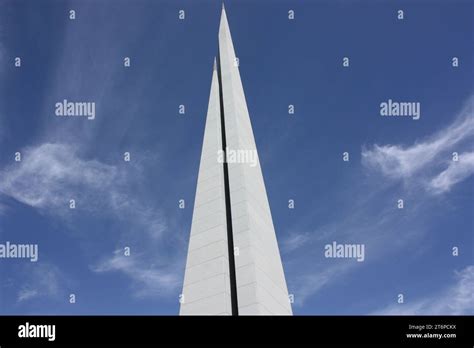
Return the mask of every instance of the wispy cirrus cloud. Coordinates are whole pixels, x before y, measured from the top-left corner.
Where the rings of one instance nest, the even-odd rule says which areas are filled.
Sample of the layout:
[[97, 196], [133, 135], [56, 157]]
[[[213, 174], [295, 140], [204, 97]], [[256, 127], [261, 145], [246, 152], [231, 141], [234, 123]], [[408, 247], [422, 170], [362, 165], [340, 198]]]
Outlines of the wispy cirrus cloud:
[[64, 277], [58, 267], [49, 263], [43, 263], [37, 263], [28, 265], [26, 270], [24, 270], [24, 280], [23, 284], [19, 289], [17, 295], [17, 303], [21, 303], [37, 299], [44, 299], [59, 298], [64, 291]]
[[127, 167], [104, 163], [95, 159], [86, 159], [81, 156], [77, 147], [72, 145], [59, 143], [44, 143], [35, 147], [30, 147], [23, 150], [22, 161], [13, 163], [0, 171], [0, 193], [41, 211], [52, 215], [67, 216], [70, 198], [75, 200], [77, 208], [94, 214], [98, 212], [104, 215], [110, 215], [122, 221], [132, 225], [132, 229], [146, 232], [153, 238], [159, 238], [167, 227], [166, 219], [160, 210], [146, 204], [138, 199], [129, 188], [130, 182], [136, 179], [139, 171], [131, 165]]
[[288, 253], [301, 247], [302, 246], [311, 239], [311, 237], [309, 233], [296, 233], [294, 232], [289, 234], [289, 235], [286, 239], [282, 241], [281, 248], [283, 253]]
[[[10, 165], [0, 171], [0, 195], [8, 196], [45, 214], [68, 221], [79, 216], [69, 214], [69, 199], [76, 199], [76, 209], [87, 212], [86, 216], [105, 216], [120, 221], [119, 230], [116, 237], [119, 244], [128, 243], [136, 244], [141, 254], [125, 257], [116, 252], [112, 257], [90, 261], [92, 271], [97, 273], [121, 272], [133, 280], [135, 297], [160, 296], [176, 288], [180, 271], [172, 266], [157, 265], [157, 254], [164, 249], [160, 242], [165, 232], [169, 227], [165, 215], [155, 204], [147, 202], [145, 198], [134, 193], [130, 188], [139, 178], [142, 168], [134, 168], [130, 165], [108, 164], [95, 159], [86, 159], [82, 157], [78, 148], [72, 145], [57, 143], [46, 143], [22, 150], [22, 161]], [[45, 283], [38, 278], [35, 286], [25, 285], [18, 294], [18, 301], [23, 302], [40, 296], [45, 293], [54, 294], [56, 285], [54, 273], [50, 271], [44, 274], [50, 279]], [[164, 251], [159, 258], [162, 262], [173, 264]]]
[[[380, 202], [386, 199], [386, 191], [377, 192], [371, 199], [366, 200], [365, 193], [356, 190], [350, 194], [353, 199], [355, 208], [350, 211], [341, 211], [339, 216], [328, 224], [316, 227], [311, 233], [304, 233], [304, 242], [295, 244], [292, 240], [298, 240], [293, 233], [288, 240], [283, 241], [282, 245], [292, 245], [293, 249], [282, 249], [291, 257], [291, 261], [286, 266], [286, 272], [291, 273], [290, 290], [295, 296], [295, 305], [300, 306], [324, 288], [344, 279], [344, 277], [362, 268], [366, 265], [398, 252], [423, 236], [427, 229], [423, 224], [425, 219], [419, 204], [413, 206], [404, 214], [398, 214], [395, 204], [390, 205], [380, 210]], [[334, 241], [341, 243], [350, 243], [363, 244], [365, 248], [365, 262], [358, 262], [354, 259], [328, 259], [324, 257], [325, 245]]]
[[[376, 145], [362, 149], [362, 172], [355, 171], [353, 181], [360, 183], [344, 195], [351, 198], [352, 204], [345, 210], [338, 209], [332, 222], [314, 227], [312, 222], [318, 219], [308, 214], [306, 225], [300, 220], [297, 225], [282, 244], [282, 251], [290, 255], [292, 260], [287, 264], [287, 269], [292, 275], [290, 279], [291, 290], [295, 295], [295, 304], [300, 306], [322, 289], [365, 266], [363, 264], [375, 262], [383, 257], [405, 250], [427, 233], [433, 220], [431, 213], [432, 206], [431, 195], [447, 192], [455, 185], [474, 173], [473, 155], [468, 149], [474, 139], [474, 116], [472, 112], [474, 97], [470, 97], [459, 114], [454, 116], [455, 121], [444, 130], [436, 133], [426, 139], [411, 146], [393, 145]], [[362, 265], [347, 259], [337, 260], [328, 260], [323, 257], [324, 245], [333, 241], [365, 244], [366, 260]], [[365, 183], [364, 178], [368, 171], [380, 172], [382, 180], [375, 183], [370, 180]], [[403, 197], [409, 204], [408, 209], [398, 210], [395, 203], [398, 197]], [[414, 190], [412, 185], [397, 186], [397, 182], [407, 180], [417, 184]], [[459, 152], [459, 161], [451, 161], [453, 151]]]
[[370, 314], [381, 315], [470, 315], [474, 314], [474, 265], [470, 265], [460, 271], [455, 272], [454, 284], [447, 287], [438, 293], [429, 295], [425, 298], [418, 299], [412, 302], [409, 301], [402, 304], [394, 304], [378, 310]]
[[114, 183], [124, 179], [119, 177], [120, 173], [114, 166], [104, 164], [95, 160], [84, 160], [78, 157], [76, 149], [70, 145], [45, 143], [35, 147], [26, 148], [23, 152], [23, 160], [13, 164], [0, 171], [0, 192], [13, 198], [24, 204], [40, 209], [54, 209], [61, 211], [60, 207], [66, 206], [71, 198], [93, 194], [97, 192], [103, 193]]
[[[152, 86], [155, 92], [165, 88], [166, 84], [157, 84], [150, 72], [139, 69], [125, 78], [122, 61], [124, 54], [123, 43], [128, 41], [133, 43], [136, 37], [147, 33], [138, 27], [127, 31], [122, 41], [108, 40], [117, 35], [116, 23], [109, 23], [98, 34], [101, 38], [90, 41], [79, 51], [74, 43], [89, 33], [87, 28], [83, 31], [66, 24], [54, 47], [58, 54], [54, 64], [44, 68], [48, 73], [38, 93], [43, 93], [39, 105], [35, 105], [37, 126], [33, 139], [27, 139], [28, 143], [37, 145], [21, 149], [22, 161], [0, 169], [0, 197], [9, 197], [63, 224], [64, 229], [79, 239], [80, 248], [92, 269], [100, 273], [119, 272], [130, 278], [137, 286], [133, 288], [135, 296], [142, 296], [146, 289], [168, 288], [172, 282], [170, 278], [173, 271], [162, 265], [156, 265], [156, 261], [173, 264], [169, 250], [180, 237], [173, 216], [165, 211], [167, 203], [155, 193], [167, 190], [155, 189], [160, 181], [156, 176], [156, 172], [142, 171], [145, 166], [157, 168], [156, 152], [149, 139], [137, 141], [147, 131], [153, 134], [153, 141], [159, 138], [149, 125], [130, 137], [130, 130], [137, 129], [137, 115], [144, 115], [147, 111], [144, 103], [121, 103], [120, 100], [144, 100], [143, 90], [123, 88], [128, 79], [141, 86]], [[96, 102], [98, 111], [97, 118], [92, 122], [76, 122], [55, 117], [54, 112], [55, 103], [64, 99]], [[111, 243], [115, 249], [131, 244], [133, 252], [140, 250], [140, 256], [135, 255], [123, 262], [115, 255], [104, 257], [103, 248], [110, 248]], [[132, 161], [126, 164], [122, 160], [109, 161], [84, 154], [101, 154], [106, 157], [127, 147], [123, 151], [136, 151]], [[108, 9], [85, 5], [80, 12], [93, 22], [107, 13]], [[25, 288], [21, 298], [25, 299], [35, 297], [35, 289]], [[68, 205], [70, 199], [76, 199], [76, 209], [72, 215]], [[105, 64], [100, 55], [115, 60], [117, 64]], [[176, 260], [182, 260], [182, 254], [177, 251]], [[6, 199], [5, 204], [13, 206], [11, 199]], [[107, 48], [101, 44], [105, 41], [110, 41]], [[176, 270], [177, 278], [183, 270]], [[160, 295], [158, 290], [149, 294]], [[169, 272], [170, 276], [164, 276], [162, 272]], [[145, 164], [139, 163], [146, 156]], [[126, 289], [130, 282], [123, 282]], [[150, 146], [154, 153], [148, 154]]]
[[440, 173], [429, 182], [428, 187], [432, 192], [436, 193], [440, 193], [445, 192], [450, 190], [452, 186], [462, 181], [474, 173], [474, 152], [465, 152], [460, 155], [459, 161], [450, 161], [447, 168]]
[[145, 255], [135, 255], [125, 256], [123, 250], [116, 250], [112, 257], [102, 260], [97, 264], [90, 267], [95, 273], [112, 272], [121, 272], [130, 277], [133, 281], [132, 285], [135, 290], [134, 295], [137, 297], [156, 297], [162, 295], [166, 295], [178, 289], [181, 284], [182, 279], [178, 276], [179, 272], [177, 272], [176, 265], [172, 264], [162, 265], [158, 265], [149, 262], [150, 258]]
[[18, 292], [17, 301], [17, 302], [21, 302], [29, 300], [34, 298], [38, 296], [38, 290], [34, 289], [29, 289], [31, 288], [24, 287]]
[[[393, 145], [380, 145], [376, 144], [369, 148], [364, 148], [362, 152], [362, 162], [366, 167], [379, 172], [389, 179], [417, 179], [429, 192], [438, 193], [449, 191], [452, 186], [468, 177], [474, 173], [474, 169], [471, 149], [474, 141], [474, 96], [470, 96], [460, 113], [454, 117], [455, 121], [445, 129], [434, 134], [423, 141], [417, 142], [411, 146]], [[452, 157], [452, 152], [459, 152], [459, 162], [450, 163], [446, 160]], [[445, 169], [440, 171], [440, 167]]]

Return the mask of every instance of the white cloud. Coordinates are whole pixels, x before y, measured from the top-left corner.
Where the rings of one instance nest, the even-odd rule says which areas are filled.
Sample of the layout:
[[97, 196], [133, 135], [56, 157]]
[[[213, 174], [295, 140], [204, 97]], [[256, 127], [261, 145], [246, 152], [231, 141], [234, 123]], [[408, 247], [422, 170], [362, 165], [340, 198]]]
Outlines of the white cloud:
[[433, 296], [411, 302], [409, 300], [403, 304], [393, 304], [371, 314], [380, 315], [470, 315], [474, 314], [474, 265], [470, 265], [459, 272], [455, 273], [455, 282], [452, 286], [448, 287], [441, 292]]
[[[144, 162], [157, 164], [156, 159], [149, 161], [149, 156], [155, 157], [157, 153], [147, 154], [140, 148], [140, 156], [134, 157], [132, 162], [125, 165], [85, 158], [82, 153], [94, 153], [95, 147], [106, 147], [119, 149], [124, 140], [123, 135], [128, 128], [128, 119], [110, 122], [114, 115], [117, 94], [115, 89], [120, 87], [120, 81], [115, 78], [120, 67], [109, 65], [101, 73], [103, 83], [92, 85], [82, 78], [84, 74], [82, 60], [70, 54], [74, 38], [81, 34], [74, 29], [65, 33], [63, 45], [59, 45], [58, 61], [51, 75], [51, 85], [40, 109], [38, 137], [34, 139], [39, 145], [21, 150], [23, 161], [0, 169], [0, 197], [6, 195], [45, 214], [59, 219], [64, 223], [86, 216], [106, 217], [113, 221], [114, 242], [119, 249], [125, 243], [139, 247], [143, 253], [140, 257], [127, 259], [127, 263], [121, 263], [115, 258], [101, 263], [97, 270], [104, 272], [121, 272], [132, 279], [136, 285], [136, 296], [144, 295], [142, 289], [155, 289], [173, 283], [170, 267], [153, 266], [153, 261], [166, 259], [162, 252], [174, 242], [179, 238], [178, 229], [168, 227], [175, 221], [165, 216], [159, 206], [161, 201], [155, 197], [149, 199], [147, 187], [150, 183], [143, 180], [139, 158], [147, 157]], [[92, 96], [97, 105], [101, 105], [102, 113], [92, 122], [51, 122], [54, 115], [54, 102], [68, 95]], [[140, 107], [139, 103], [125, 103], [120, 109], [124, 115], [135, 115]], [[87, 248], [95, 242], [91, 239], [101, 233], [90, 233], [85, 229], [84, 234], [88, 233], [87, 239], [78, 240]], [[78, 213], [86, 210], [87, 214], [70, 214], [68, 203], [71, 198], [76, 199]], [[147, 85], [150, 81], [149, 74], [145, 72], [136, 76], [135, 80]], [[25, 288], [20, 297], [24, 299], [35, 296], [35, 289]], [[103, 38], [115, 34], [112, 26], [100, 32]], [[108, 47], [107, 52], [120, 52], [120, 44], [115, 47]], [[72, 229], [83, 224], [68, 223], [66, 227]], [[138, 97], [141, 92], [135, 89], [131, 96]], [[64, 73], [77, 78], [64, 80]], [[166, 230], [175, 232], [163, 238]], [[90, 264], [97, 264], [97, 259], [88, 260]], [[97, 14], [97, 9], [91, 7], [91, 13]], [[175, 273], [179, 276], [183, 271], [178, 269]], [[91, 50], [102, 49], [93, 45]], [[89, 55], [86, 49], [82, 54]], [[137, 35], [131, 34], [129, 40]], [[86, 256], [95, 255], [93, 251]], [[5, 200], [6, 205], [12, 200]], [[158, 89], [166, 87], [162, 84]], [[166, 275], [162, 269], [168, 270]]]
[[[454, 122], [446, 128], [423, 141], [410, 146], [392, 145], [379, 145], [375, 144], [371, 149], [364, 148], [362, 152], [362, 162], [366, 167], [374, 169], [381, 172], [385, 177], [393, 179], [418, 179], [418, 173], [421, 181], [425, 181], [427, 175], [435, 176], [438, 174], [433, 173], [439, 166], [444, 164], [451, 155], [450, 151], [458, 151], [465, 146], [464, 143], [467, 142], [472, 145], [472, 141], [474, 137], [474, 119], [473, 110], [474, 96], [471, 96], [467, 101], [463, 109], [456, 117]], [[474, 172], [468, 158], [468, 163], [462, 166], [462, 175], [459, 169], [448, 170], [447, 175], [442, 175], [438, 181], [434, 181], [433, 185], [440, 185], [441, 189], [448, 187], [466, 178]]]
[[[350, 197], [351, 205], [339, 207], [325, 225], [321, 220], [321, 216], [311, 213], [296, 222], [292, 233], [281, 243], [282, 251], [289, 254], [285, 266], [291, 291], [295, 296], [295, 304], [302, 306], [304, 302], [322, 289], [340, 281], [351, 273], [358, 271], [368, 264], [401, 252], [412, 253], [424, 253], [423, 249], [413, 247], [430, 229], [430, 224], [435, 223], [432, 217], [432, 205], [436, 205], [436, 200], [430, 200], [432, 193], [444, 192], [473, 173], [472, 153], [461, 151], [474, 139], [474, 118], [472, 112], [473, 96], [451, 125], [444, 130], [415, 145], [407, 147], [389, 145], [383, 146], [374, 145], [370, 150], [365, 149], [362, 153], [362, 162], [368, 168], [377, 170], [390, 179], [408, 179], [424, 190], [414, 190], [410, 184], [397, 189], [397, 194], [394, 198], [394, 188], [395, 180], [385, 180], [381, 183], [373, 181], [372, 177], [354, 177], [353, 181], [359, 183], [341, 195], [341, 200]], [[366, 260], [362, 263], [357, 263], [352, 260], [329, 260], [324, 258], [324, 245], [333, 241], [365, 244]], [[408, 204], [402, 213], [396, 208], [396, 197], [404, 197]], [[455, 150], [460, 153], [459, 162], [450, 161]], [[321, 210], [317, 207], [308, 211]], [[314, 221], [320, 222], [315, 227]]]
[[37, 147], [29, 148], [23, 150], [22, 161], [11, 165], [0, 172], [0, 192], [14, 198], [18, 201], [36, 208], [55, 209], [66, 206], [71, 198], [84, 194], [82, 189], [86, 188], [92, 192], [105, 191], [118, 179], [119, 174], [115, 167], [103, 164], [94, 160], [87, 161], [81, 159], [77, 156], [76, 149], [69, 145], [45, 143]]
[[295, 296], [295, 304], [298, 306], [302, 306], [306, 300], [318, 292], [330, 283], [338, 279], [358, 264], [351, 262], [340, 262], [331, 266], [319, 264], [316, 271], [310, 272], [306, 272], [297, 278], [295, 282], [295, 289], [292, 291]]
[[131, 194], [111, 190], [107, 193], [110, 195], [110, 205], [112, 209], [116, 214], [118, 218], [131, 224], [135, 233], [138, 231], [144, 231], [153, 239], [157, 240], [162, 237], [164, 233], [168, 228], [167, 220], [163, 213], [156, 206], [145, 204]]
[[28, 266], [24, 273], [24, 282], [17, 294], [17, 302], [19, 303], [42, 298], [59, 298], [62, 291], [62, 287], [61, 285], [63, 277], [61, 273], [57, 267], [51, 264], [45, 263], [35, 263]]
[[33, 289], [23, 288], [18, 292], [17, 301], [17, 302], [21, 302], [26, 301], [38, 296], [39, 295], [37, 290]]
[[[286, 258], [290, 261], [285, 265], [286, 274], [292, 274], [289, 278], [289, 291], [295, 295], [295, 304], [300, 307], [309, 299], [325, 287], [342, 280], [344, 276], [361, 269], [367, 264], [389, 256], [422, 236], [425, 229], [419, 226], [423, 221], [422, 216], [418, 215], [417, 207], [413, 206], [403, 217], [396, 213], [396, 206], [381, 208], [380, 201], [385, 199], [383, 190], [367, 201], [367, 193], [364, 188], [354, 186], [354, 191], [347, 194], [352, 198], [353, 205], [349, 211], [341, 210], [328, 224], [320, 226], [311, 233], [302, 233], [304, 242], [300, 242], [295, 233], [282, 243], [283, 247], [289, 243], [294, 248], [286, 251], [292, 256]], [[324, 246], [333, 242], [364, 244], [365, 252], [365, 262], [358, 262], [354, 259], [328, 259], [324, 257]], [[315, 219], [310, 217], [311, 225]], [[295, 239], [299, 243], [291, 243]], [[408, 224], [411, 228], [405, 228]]]
[[[292, 274], [290, 284], [297, 305], [302, 305], [309, 298], [313, 296], [323, 288], [340, 280], [351, 272], [355, 272], [367, 264], [409, 248], [429, 230], [432, 222], [429, 197], [426, 193], [444, 192], [473, 172], [471, 153], [461, 153], [458, 161], [447, 165], [447, 169], [428, 180], [422, 180], [418, 185], [427, 189], [421, 192], [411, 190], [411, 186], [397, 189], [399, 197], [405, 197], [410, 205], [401, 213], [396, 207], [396, 200], [393, 196], [393, 180], [388, 180], [382, 184], [369, 181], [363, 183], [362, 178], [354, 178], [359, 184], [343, 194], [351, 199], [352, 204], [345, 209], [339, 209], [329, 223], [320, 225], [313, 229], [311, 233], [304, 232], [300, 233], [293, 232], [282, 244], [282, 250], [292, 255], [291, 261], [286, 265], [287, 271]], [[417, 176], [421, 176], [420, 169], [427, 171], [428, 164], [432, 165], [444, 145], [458, 143], [471, 137], [472, 129], [472, 117], [468, 120], [464, 117], [447, 130], [448, 135], [438, 135], [425, 142], [406, 149], [391, 146], [383, 147], [374, 146], [374, 150], [363, 152], [363, 160], [369, 167], [378, 169], [388, 176], [415, 180]], [[365, 244], [366, 258], [365, 262], [358, 264], [348, 260], [329, 261], [323, 257], [324, 245], [333, 241]], [[308, 231], [310, 226], [314, 226], [315, 217], [309, 213], [306, 224], [299, 220], [298, 227], [292, 230]], [[443, 164], [449, 160], [439, 160]], [[417, 199], [409, 199], [415, 194]]]
[[297, 249], [304, 245], [307, 242], [311, 239], [311, 237], [309, 233], [291, 233], [286, 239], [282, 241], [281, 246], [282, 252], [287, 253]]
[[[177, 275], [181, 273], [170, 266], [160, 267], [153, 265], [154, 260], [165, 260], [165, 252], [158, 259], [156, 254], [163, 250], [163, 246], [159, 244], [164, 233], [168, 228], [168, 223], [163, 213], [152, 203], [147, 202], [130, 189], [139, 181], [142, 168], [135, 168], [131, 165], [124, 166], [107, 164], [96, 160], [88, 160], [81, 157], [77, 147], [68, 144], [46, 143], [22, 150], [22, 161], [11, 165], [0, 171], [0, 192], [42, 212], [68, 220], [78, 216], [69, 214], [69, 199], [74, 198], [76, 202], [76, 209], [88, 212], [91, 216], [95, 214], [108, 217], [120, 222], [117, 240], [120, 245], [124, 240], [134, 245], [138, 244], [142, 254], [138, 256], [122, 257], [117, 252], [110, 260], [102, 260], [99, 265], [91, 268], [96, 272], [121, 272], [132, 279], [135, 289], [134, 296], [141, 297], [159, 295], [175, 288], [178, 283]], [[18, 295], [18, 301], [25, 301], [37, 297], [46, 292], [54, 293], [55, 281], [52, 274], [47, 274], [51, 279], [49, 289], [27, 286], [22, 288]], [[39, 280], [35, 283], [41, 287], [43, 283]], [[98, 261], [91, 261], [93, 265]]]
[[130, 182], [137, 179], [136, 172], [132, 166], [122, 167], [115, 165], [106, 164], [96, 160], [87, 160], [81, 157], [77, 148], [71, 145], [58, 143], [45, 143], [35, 147], [26, 148], [22, 153], [22, 161], [15, 163], [0, 171], [0, 192], [15, 199], [20, 202], [53, 215], [68, 216], [70, 199], [75, 199], [77, 209], [105, 215], [110, 215], [130, 225], [130, 229], [136, 232], [144, 231], [157, 240], [167, 228], [166, 220], [160, 210], [137, 199], [128, 187]]
[[470, 152], [468, 153], [464, 153], [459, 156], [459, 162], [451, 161], [447, 168], [435, 177], [429, 182], [428, 187], [430, 189], [435, 193], [441, 193], [450, 190], [452, 186], [461, 181], [465, 179], [474, 173], [474, 152]]
[[182, 280], [177, 275], [178, 273], [174, 265], [161, 266], [157, 266], [149, 262], [149, 259], [142, 256], [125, 256], [122, 250], [116, 250], [114, 254], [111, 258], [105, 260], [90, 268], [95, 272], [99, 273], [106, 272], [121, 272], [130, 277], [134, 282], [133, 286], [136, 290], [134, 294], [137, 297], [155, 297], [169, 294], [180, 286]]

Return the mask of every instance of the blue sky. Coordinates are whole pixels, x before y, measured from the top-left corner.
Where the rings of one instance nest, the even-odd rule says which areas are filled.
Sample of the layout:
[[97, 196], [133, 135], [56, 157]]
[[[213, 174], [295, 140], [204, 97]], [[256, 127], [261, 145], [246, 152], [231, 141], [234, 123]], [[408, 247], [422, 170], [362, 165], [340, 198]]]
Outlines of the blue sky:
[[[241, 1], [225, 2], [270, 203], [290, 293], [295, 294], [294, 314], [474, 314], [474, 240], [473, 195], [474, 191], [473, 38], [473, 5], [467, 1]], [[0, 1], [0, 242], [39, 244], [39, 262], [22, 259], [0, 259], [0, 314], [177, 314], [183, 277], [214, 54], [217, 50], [217, 33], [221, 3], [214, 1]], [[54, 104], [63, 100], [96, 102], [96, 120], [56, 117]], [[380, 117], [379, 104], [389, 99], [421, 103], [421, 119]], [[365, 261], [324, 258], [324, 246], [331, 242], [365, 244]], [[131, 57], [131, 68], [123, 68], [123, 57]], [[350, 57], [350, 68], [342, 67], [342, 57]], [[295, 10], [295, 21], [287, 20], [288, 9]], [[397, 20], [397, 9], [404, 9], [405, 20]], [[68, 10], [76, 9], [76, 20], [68, 19]], [[186, 20], [178, 20], [178, 10], [186, 10]], [[459, 57], [459, 67], [453, 69], [450, 59]], [[295, 104], [295, 115], [288, 115], [288, 104]], [[22, 162], [13, 161], [16, 151], [22, 152]], [[125, 151], [131, 152], [131, 162], [122, 161]], [[350, 162], [342, 161], [342, 152], [350, 152]], [[452, 151], [460, 153], [460, 161], [452, 162]], [[123, 247], [131, 247], [131, 256], [123, 257]], [[178, 209], [178, 199], [185, 199], [186, 209]], [[295, 199], [295, 210], [288, 209], [288, 199]], [[15, 56], [22, 59], [21, 69], [14, 66]], [[69, 209], [69, 199], [77, 200], [77, 208]], [[178, 105], [185, 105], [186, 115], [178, 114]], [[396, 208], [399, 198], [404, 199], [405, 209]], [[70, 293], [76, 294], [76, 304], [68, 303]], [[459, 256], [452, 256], [452, 246], [459, 246]], [[397, 304], [397, 294], [404, 294], [404, 304]]]

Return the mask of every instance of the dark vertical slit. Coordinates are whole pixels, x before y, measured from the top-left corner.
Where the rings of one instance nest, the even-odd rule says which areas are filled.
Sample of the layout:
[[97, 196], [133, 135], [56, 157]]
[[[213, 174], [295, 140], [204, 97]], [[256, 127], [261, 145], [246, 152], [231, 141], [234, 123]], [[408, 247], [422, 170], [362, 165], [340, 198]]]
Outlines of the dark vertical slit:
[[234, 248], [232, 222], [229, 177], [228, 170], [228, 166], [226, 154], [226, 147], [227, 149], [226, 138], [225, 123], [223, 99], [220, 53], [219, 51], [217, 59], [217, 67], [219, 87], [220, 109], [222, 144], [224, 157], [224, 161], [223, 165], [224, 173], [225, 199], [226, 211], [227, 233], [228, 247], [228, 251], [230, 283], [231, 301], [232, 315], [237, 317], [238, 313], [237, 286], [235, 265]]

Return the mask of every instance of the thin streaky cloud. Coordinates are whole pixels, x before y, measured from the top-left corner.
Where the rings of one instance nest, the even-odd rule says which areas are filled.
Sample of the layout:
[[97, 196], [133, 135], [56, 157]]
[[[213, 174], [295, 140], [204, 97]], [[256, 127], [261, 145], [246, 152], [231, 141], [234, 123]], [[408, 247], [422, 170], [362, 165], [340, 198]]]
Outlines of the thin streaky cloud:
[[0, 171], [0, 193], [48, 214], [64, 217], [68, 216], [70, 198], [74, 199], [78, 207], [83, 210], [104, 215], [109, 215], [131, 225], [130, 231], [144, 231], [155, 239], [160, 238], [167, 227], [167, 223], [163, 213], [158, 209], [139, 200], [129, 189], [129, 183], [137, 179], [137, 174], [141, 169], [134, 170], [133, 166], [122, 167], [117, 164], [109, 164], [93, 159], [85, 159], [81, 157], [77, 147], [69, 144], [53, 143], [44, 143], [35, 147], [30, 147], [22, 150], [22, 161], [8, 166]]
[[35, 264], [28, 265], [24, 271], [24, 275], [22, 283], [17, 294], [17, 303], [21, 303], [34, 300], [57, 299], [64, 293], [65, 289], [63, 283], [66, 281], [64, 276], [58, 267], [52, 264], [43, 262]]
[[281, 245], [281, 249], [283, 253], [288, 253], [301, 247], [302, 246], [311, 239], [310, 233], [299, 233], [293, 232], [289, 234], [289, 235], [286, 239], [282, 241]]
[[38, 296], [38, 291], [35, 289], [22, 288], [18, 293], [17, 300], [19, 302], [21, 302], [29, 300]]
[[32, 147], [24, 149], [21, 162], [14, 163], [0, 171], [0, 192], [13, 198], [22, 203], [38, 209], [53, 209], [60, 211], [59, 207], [67, 205], [70, 198], [82, 193], [79, 188], [86, 188], [92, 191], [105, 189], [118, 179], [119, 174], [114, 166], [107, 165], [94, 160], [89, 161], [80, 159], [77, 154], [75, 148], [69, 145], [61, 144], [44, 143], [36, 147]]
[[91, 270], [96, 273], [113, 272], [120, 272], [130, 277], [133, 281], [134, 296], [139, 298], [146, 297], [156, 297], [168, 295], [174, 291], [181, 285], [181, 279], [176, 271], [176, 267], [172, 264], [165, 267], [159, 267], [150, 262], [151, 258], [143, 255], [135, 256], [125, 256], [123, 250], [116, 250], [111, 257], [102, 261], [95, 265], [91, 266]]
[[450, 161], [450, 162], [447, 168], [431, 180], [428, 185], [428, 189], [434, 193], [438, 194], [449, 191], [454, 185], [464, 180], [470, 176], [474, 173], [474, 152], [470, 152], [466, 153], [459, 154], [459, 161]]
[[[363, 264], [374, 262], [389, 253], [395, 253], [405, 249], [416, 240], [420, 239], [429, 229], [430, 220], [422, 218], [430, 214], [430, 195], [446, 193], [455, 185], [474, 173], [471, 152], [461, 153], [457, 162], [450, 163], [439, 157], [444, 152], [449, 151], [456, 145], [472, 140], [474, 133], [474, 118], [472, 114], [472, 103], [474, 97], [470, 97], [466, 105], [446, 131], [436, 133], [423, 142], [419, 142], [411, 147], [373, 145], [372, 150], [362, 149], [362, 161], [363, 175], [374, 169], [382, 173], [381, 181], [376, 184], [370, 184], [363, 190], [355, 190], [350, 195], [353, 199], [353, 205], [346, 211], [340, 211], [340, 218], [329, 224], [314, 228], [313, 232], [308, 233], [308, 227], [301, 227], [302, 232], [293, 231], [282, 243], [282, 251], [294, 257], [289, 265], [293, 273], [291, 283], [295, 297], [295, 304], [300, 306], [322, 289], [364, 266], [348, 260], [336, 260], [330, 265], [321, 258], [324, 245], [333, 241], [341, 242], [347, 240], [353, 243], [363, 243], [368, 257]], [[431, 180], [419, 183], [419, 190], [403, 186], [399, 188], [399, 196], [410, 202], [409, 209], [405, 209], [401, 215], [396, 208], [395, 201], [391, 190], [397, 182], [392, 179], [410, 177], [421, 169], [434, 166], [434, 161], [448, 168], [437, 174], [432, 174]], [[308, 262], [308, 258], [298, 256], [306, 250], [315, 258], [311, 269], [302, 265]], [[360, 182], [363, 178], [355, 178], [354, 181]], [[318, 252], [308, 251], [309, 246]]]
[[[128, 189], [130, 182], [139, 180], [140, 167], [135, 170], [130, 166], [125, 167], [82, 158], [77, 148], [71, 145], [46, 143], [35, 147], [31, 147], [23, 150], [22, 162], [12, 164], [0, 171], [0, 193], [48, 215], [66, 222], [74, 218], [67, 214], [69, 207], [69, 199], [73, 197], [77, 202], [77, 206], [91, 214], [97, 214], [120, 220], [121, 224], [117, 239], [119, 245], [125, 241], [134, 244], [137, 240], [141, 241], [140, 249], [143, 254], [139, 257], [122, 258], [116, 252], [111, 259], [90, 261], [95, 265], [92, 270], [99, 273], [112, 272], [121, 272], [131, 279], [136, 286], [133, 295], [139, 297], [159, 296], [177, 287], [179, 271], [178, 265], [165, 267], [153, 265], [157, 253], [161, 253], [161, 261], [166, 259], [160, 240], [169, 228], [168, 219], [157, 207], [140, 199]], [[52, 291], [41, 290], [26, 284], [18, 295], [18, 301], [23, 302], [37, 297], [46, 292]], [[55, 284], [52, 274], [50, 285]]]
[[455, 121], [444, 129], [427, 138], [423, 141], [416, 142], [412, 146], [394, 145], [380, 145], [376, 144], [369, 148], [363, 148], [362, 153], [362, 163], [367, 167], [376, 170], [388, 178], [395, 179], [405, 179], [413, 177], [417, 173], [428, 168], [436, 168], [436, 164], [442, 164], [443, 160], [450, 156], [449, 151], [454, 151], [458, 147], [465, 148], [464, 141], [470, 141], [471, 146], [474, 135], [474, 119], [473, 110], [474, 96], [470, 96], [459, 114], [454, 117]]
[[454, 284], [444, 289], [437, 294], [429, 295], [425, 298], [420, 298], [410, 302], [408, 295], [404, 304], [393, 304], [381, 309], [377, 310], [369, 314], [380, 315], [470, 315], [474, 314], [474, 265], [470, 265], [460, 271], [455, 272], [454, 280]]

